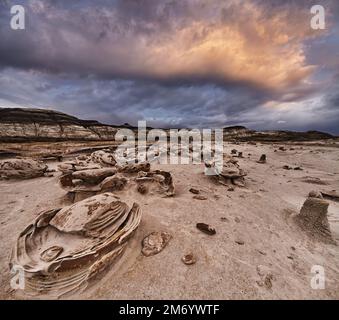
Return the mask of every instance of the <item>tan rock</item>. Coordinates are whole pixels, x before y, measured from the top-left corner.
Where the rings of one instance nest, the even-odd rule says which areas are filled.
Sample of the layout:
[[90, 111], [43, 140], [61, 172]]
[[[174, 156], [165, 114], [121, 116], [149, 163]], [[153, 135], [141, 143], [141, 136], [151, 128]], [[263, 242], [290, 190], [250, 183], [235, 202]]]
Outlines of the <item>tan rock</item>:
[[169, 233], [165, 232], [152, 232], [143, 239], [142, 246], [142, 253], [147, 257], [158, 254], [160, 252], [164, 249], [172, 237]]
[[141, 219], [141, 212], [139, 207], [135, 202], [131, 210], [126, 203], [119, 201], [110, 193], [105, 193], [87, 199], [62, 209], [54, 209], [41, 213], [36, 220], [21, 233], [14, 248], [10, 262], [10, 266], [17, 265], [21, 266], [25, 273], [25, 293], [36, 295], [44, 293], [54, 296], [60, 296], [86, 287], [90, 279], [102, 271], [121, 256], [130, 238], [138, 227]]
[[300, 227], [304, 230], [311, 236], [323, 241], [331, 243], [335, 242], [332, 237], [328, 220], [327, 216], [327, 212], [329, 204], [326, 200], [313, 197], [307, 198], [302, 207], [299, 214], [294, 218]]
[[44, 176], [48, 168], [48, 166], [42, 162], [29, 158], [21, 158], [23, 159], [18, 159], [0, 160], [0, 179], [29, 179]]

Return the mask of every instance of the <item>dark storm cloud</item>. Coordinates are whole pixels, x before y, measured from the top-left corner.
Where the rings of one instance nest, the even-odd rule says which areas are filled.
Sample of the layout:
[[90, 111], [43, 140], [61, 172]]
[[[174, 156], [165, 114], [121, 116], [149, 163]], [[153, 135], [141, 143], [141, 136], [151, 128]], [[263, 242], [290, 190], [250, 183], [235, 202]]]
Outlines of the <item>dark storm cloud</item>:
[[[40, 70], [56, 73], [75, 73], [85, 75], [89, 74], [114, 79], [138, 79], [172, 84], [193, 83], [214, 83], [220, 85], [246, 85], [279, 89], [283, 87], [293, 87], [312, 72], [312, 67], [304, 64], [300, 50], [300, 37], [309, 37], [309, 26], [305, 24], [305, 14], [289, 12], [289, 21], [284, 21], [285, 16], [273, 10], [267, 12], [264, 5], [256, 6], [245, 1], [210, 1], [208, 6], [202, 1], [158, 1], [152, 0], [96, 1], [94, 6], [87, 1], [31, 1], [23, 2], [27, 11], [27, 28], [25, 32], [10, 32], [8, 20], [3, 17], [1, 26], [0, 63], [4, 66]], [[289, 47], [281, 47], [291, 40]], [[282, 59], [282, 54], [286, 54], [289, 59]]]
[[[29, 0], [25, 1], [0, 1], [0, 106], [13, 105], [45, 107], [57, 109], [84, 118], [94, 118], [103, 122], [136, 124], [136, 120], [147, 119], [152, 125], [167, 126], [220, 126], [235, 124], [245, 124], [252, 127], [269, 128], [280, 127], [297, 129], [307, 127], [318, 128], [333, 127], [333, 121], [338, 120], [336, 87], [328, 85], [333, 81], [333, 69], [338, 68], [338, 38], [332, 30], [337, 27], [338, 1], [330, 0], [317, 1], [317, 4], [324, 4], [330, 13], [328, 25], [332, 27], [324, 31], [314, 31], [309, 27], [310, 9], [314, 2], [305, 0], [291, 1], [273, 0], [187, 1], [129, 0], [104, 1]], [[9, 9], [11, 5], [21, 3], [26, 7], [27, 25], [25, 31], [11, 31], [9, 24]]]

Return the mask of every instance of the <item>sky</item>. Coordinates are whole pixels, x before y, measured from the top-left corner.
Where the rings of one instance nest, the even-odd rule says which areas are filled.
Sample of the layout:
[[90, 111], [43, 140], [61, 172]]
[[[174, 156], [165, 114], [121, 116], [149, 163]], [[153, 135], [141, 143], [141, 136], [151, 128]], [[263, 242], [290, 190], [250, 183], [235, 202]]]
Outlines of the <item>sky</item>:
[[[129, 123], [136, 126], [138, 120], [146, 120], [148, 125], [155, 127], [221, 128], [227, 126], [240, 125], [259, 130], [318, 130], [339, 134], [339, 0], [128, 0], [71, 0], [0, 0], [0, 107], [32, 107], [58, 110], [85, 119], [93, 119], [109, 124]], [[25, 30], [12, 30], [10, 26], [10, 7], [19, 3], [25, 7]], [[310, 22], [313, 16], [309, 9], [316, 4], [325, 7], [325, 30], [312, 30]]]

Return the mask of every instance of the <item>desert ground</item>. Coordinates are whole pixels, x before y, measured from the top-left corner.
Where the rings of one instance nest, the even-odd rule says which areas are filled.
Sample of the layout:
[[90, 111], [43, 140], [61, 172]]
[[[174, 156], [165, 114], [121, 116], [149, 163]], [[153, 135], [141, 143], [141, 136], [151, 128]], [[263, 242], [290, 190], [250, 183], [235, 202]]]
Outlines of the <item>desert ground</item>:
[[[151, 163], [152, 169], [166, 170], [172, 174], [176, 195], [169, 197], [160, 197], [152, 193], [144, 194], [132, 192], [128, 188], [119, 192], [118, 197], [129, 203], [135, 202], [139, 204], [142, 212], [141, 222], [120, 259], [109, 267], [85, 289], [61, 298], [70, 299], [310, 299], [339, 299], [339, 202], [329, 198], [328, 216], [332, 237], [337, 244], [324, 242], [307, 233], [296, 224], [293, 216], [298, 214], [310, 191], [339, 191], [339, 141], [329, 144], [321, 142], [281, 144], [224, 143], [224, 151], [230, 155], [232, 149], [242, 152], [243, 158], [237, 158], [240, 167], [247, 173], [244, 187], [236, 186], [228, 187], [203, 174], [205, 165], [163, 165]], [[59, 178], [62, 173], [56, 170], [52, 175], [32, 179], [0, 181], [0, 299], [23, 299], [54, 298], [47, 295], [31, 296], [20, 290], [13, 290], [10, 286], [11, 275], [9, 265], [11, 251], [20, 233], [44, 210], [63, 207], [71, 203], [64, 190], [59, 186]], [[146, 256], [142, 255], [142, 239], [152, 231], [165, 231], [173, 236], [166, 247], [156, 255]], [[311, 289], [311, 268], [315, 265], [324, 266], [326, 280], [324, 289]], [[196, 223], [206, 223], [215, 229], [216, 234], [208, 235], [197, 229]], [[191, 265], [183, 264], [182, 257], [191, 252], [197, 261]], [[56, 169], [60, 162], [54, 160], [46, 162], [50, 169]], [[257, 163], [262, 153], [267, 155], [267, 163]], [[200, 199], [195, 198], [190, 188], [199, 189]], [[72, 154], [62, 162], [68, 161], [76, 155]], [[287, 164], [292, 170], [283, 169]], [[303, 170], [293, 170], [299, 166]]]

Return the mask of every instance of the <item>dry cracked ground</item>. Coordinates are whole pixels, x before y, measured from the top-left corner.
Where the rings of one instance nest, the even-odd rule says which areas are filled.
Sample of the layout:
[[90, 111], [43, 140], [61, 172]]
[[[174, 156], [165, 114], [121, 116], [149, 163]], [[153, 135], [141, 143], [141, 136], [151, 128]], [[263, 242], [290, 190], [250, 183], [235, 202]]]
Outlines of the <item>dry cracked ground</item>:
[[[119, 193], [119, 198], [128, 203], [137, 202], [142, 210], [142, 219], [134, 235], [128, 242], [125, 251], [118, 261], [112, 264], [84, 290], [67, 295], [66, 299], [339, 299], [339, 205], [335, 198], [327, 199], [329, 205], [327, 214], [333, 240], [338, 243], [328, 243], [314, 237], [301, 228], [292, 217], [298, 214], [310, 191], [339, 191], [339, 145], [305, 144], [292, 145], [254, 144], [237, 144], [225, 143], [225, 150], [229, 155], [234, 148], [244, 156], [237, 159], [240, 167], [247, 172], [244, 187], [224, 185], [203, 174], [205, 165], [164, 165], [152, 164], [152, 170], [160, 169], [171, 173], [175, 187], [175, 196], [161, 197], [151, 192], [146, 194], [132, 192], [128, 187]], [[35, 299], [19, 290], [15, 291], [10, 286], [11, 275], [9, 265], [11, 252], [21, 232], [37, 218], [42, 211], [64, 207], [72, 203], [58, 183], [62, 172], [57, 171], [47, 176], [23, 180], [0, 180], [0, 299]], [[165, 248], [157, 254], [146, 256], [142, 253], [142, 243], [145, 236], [158, 231], [166, 232], [172, 236]], [[311, 271], [313, 265], [323, 266], [325, 273], [325, 288], [318, 290], [312, 289], [311, 280], [314, 275]], [[196, 227], [196, 223], [207, 223], [216, 233], [212, 235], [203, 232]], [[60, 162], [47, 162], [50, 169], [56, 169]], [[257, 163], [262, 154], [266, 155], [266, 163]], [[193, 264], [185, 264], [182, 259], [184, 255], [193, 255], [186, 258]]]

